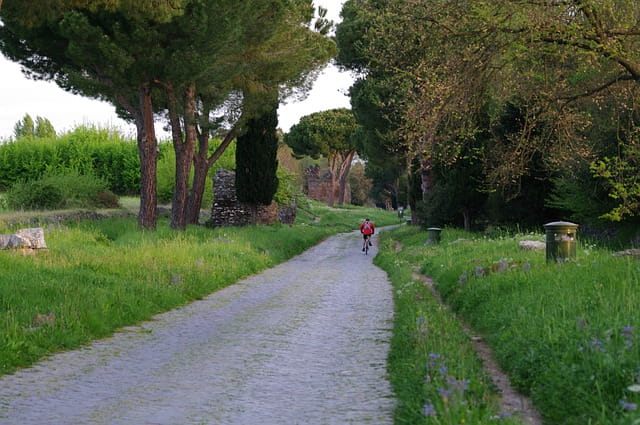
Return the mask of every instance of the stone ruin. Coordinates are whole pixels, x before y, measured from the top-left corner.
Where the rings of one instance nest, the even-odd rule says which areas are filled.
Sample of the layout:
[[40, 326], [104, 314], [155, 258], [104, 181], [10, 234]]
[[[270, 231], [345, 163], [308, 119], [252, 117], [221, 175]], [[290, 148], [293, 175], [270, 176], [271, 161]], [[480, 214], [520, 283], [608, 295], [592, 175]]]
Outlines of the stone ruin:
[[[310, 199], [328, 203], [331, 187], [331, 180], [329, 172], [321, 173], [321, 168], [317, 165], [309, 167], [305, 171], [305, 191]], [[345, 195], [344, 204], [351, 204], [351, 189], [348, 182], [345, 189]], [[336, 185], [334, 196], [334, 200], [338, 203], [339, 193], [339, 186]]]
[[284, 224], [293, 224], [295, 220], [296, 212], [295, 206], [289, 207], [279, 207], [275, 202], [270, 205], [255, 205], [241, 202], [237, 200], [235, 185], [235, 172], [221, 169], [218, 169], [214, 180], [214, 199], [211, 216], [211, 220], [207, 224], [213, 227], [230, 226], [243, 226], [255, 224], [272, 224], [279, 221]]
[[23, 253], [28, 254], [34, 253], [38, 250], [43, 249], [48, 249], [44, 237], [44, 228], [25, 228], [27, 229], [22, 229], [13, 234], [0, 235], [0, 249], [5, 250], [13, 249], [14, 250], [22, 250]]

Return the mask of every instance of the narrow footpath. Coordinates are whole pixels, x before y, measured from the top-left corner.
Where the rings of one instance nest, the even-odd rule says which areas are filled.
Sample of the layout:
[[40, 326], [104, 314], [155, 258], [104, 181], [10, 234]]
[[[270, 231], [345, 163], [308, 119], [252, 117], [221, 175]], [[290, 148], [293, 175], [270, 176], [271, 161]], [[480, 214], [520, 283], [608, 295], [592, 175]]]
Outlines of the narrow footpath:
[[0, 379], [0, 424], [21, 425], [107, 424], [112, 425], [190, 424], [259, 425], [284, 424], [391, 424], [395, 400], [386, 377], [386, 361], [392, 329], [393, 309], [392, 288], [383, 271], [372, 265], [376, 247], [366, 257], [360, 250], [359, 232], [334, 236], [292, 260], [215, 293], [204, 299], [156, 317], [151, 321], [125, 329], [110, 338], [96, 342], [82, 349], [58, 354], [32, 367]]

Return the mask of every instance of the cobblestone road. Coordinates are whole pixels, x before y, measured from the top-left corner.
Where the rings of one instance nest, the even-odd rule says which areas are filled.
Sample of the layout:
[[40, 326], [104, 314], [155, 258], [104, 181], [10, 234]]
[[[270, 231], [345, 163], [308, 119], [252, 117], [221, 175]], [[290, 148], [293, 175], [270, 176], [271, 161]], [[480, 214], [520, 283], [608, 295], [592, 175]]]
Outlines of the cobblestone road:
[[152, 321], [125, 329], [111, 338], [97, 342], [83, 349], [59, 354], [33, 367], [0, 379], [0, 424], [22, 425], [139, 424], [288, 424], [391, 424], [395, 401], [386, 376], [386, 359], [391, 332], [393, 309], [391, 288], [384, 272], [371, 265], [372, 255], [365, 256], [359, 251], [360, 235], [355, 233], [335, 236], [288, 262], [213, 294], [205, 299], [156, 317]]

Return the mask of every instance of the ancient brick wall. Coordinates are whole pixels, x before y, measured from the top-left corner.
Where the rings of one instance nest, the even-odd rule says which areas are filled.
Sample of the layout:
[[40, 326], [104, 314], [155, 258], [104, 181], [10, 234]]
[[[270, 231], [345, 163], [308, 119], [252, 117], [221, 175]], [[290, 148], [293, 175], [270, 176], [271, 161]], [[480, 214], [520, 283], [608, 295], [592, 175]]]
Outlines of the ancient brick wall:
[[238, 201], [235, 188], [235, 172], [219, 169], [214, 179], [214, 200], [212, 209], [211, 218], [208, 224], [213, 227], [226, 226], [243, 226], [253, 224], [272, 224], [278, 222], [280, 215], [284, 218], [283, 223], [292, 224], [295, 219], [295, 207], [292, 212], [281, 214], [276, 203], [266, 206], [257, 206]]
[[[318, 165], [307, 169], [305, 173], [305, 187], [308, 197], [315, 200], [323, 202], [328, 202], [331, 185], [331, 180], [329, 172], [322, 173]], [[344, 204], [351, 204], [351, 189], [349, 184], [347, 183], [345, 191], [345, 195]], [[337, 204], [338, 201], [339, 191], [339, 187], [337, 184], [334, 193], [334, 199]]]

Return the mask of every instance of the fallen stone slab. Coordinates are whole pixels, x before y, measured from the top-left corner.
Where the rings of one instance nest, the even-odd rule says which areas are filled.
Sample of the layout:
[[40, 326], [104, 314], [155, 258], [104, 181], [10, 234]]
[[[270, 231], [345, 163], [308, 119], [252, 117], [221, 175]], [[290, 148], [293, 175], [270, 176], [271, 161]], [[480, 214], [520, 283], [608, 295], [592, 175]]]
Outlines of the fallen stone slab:
[[632, 248], [634, 249], [628, 249], [621, 251], [619, 251], [613, 254], [615, 256], [630, 256], [636, 258], [640, 258], [640, 249], [636, 248]]
[[27, 229], [22, 229], [13, 234], [0, 235], [0, 249], [6, 250], [9, 249], [48, 249], [44, 237], [44, 228], [25, 228]]
[[546, 249], [546, 243], [541, 241], [525, 240], [519, 242], [519, 245], [520, 249], [526, 250], [541, 251]]

